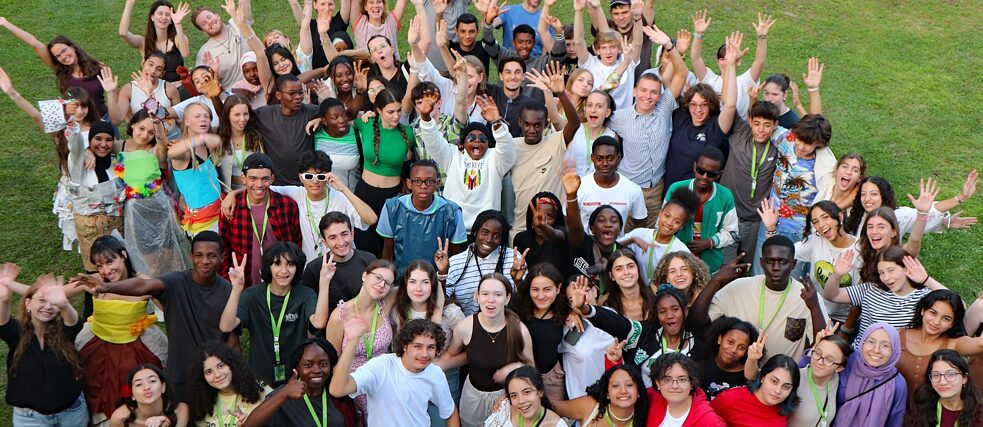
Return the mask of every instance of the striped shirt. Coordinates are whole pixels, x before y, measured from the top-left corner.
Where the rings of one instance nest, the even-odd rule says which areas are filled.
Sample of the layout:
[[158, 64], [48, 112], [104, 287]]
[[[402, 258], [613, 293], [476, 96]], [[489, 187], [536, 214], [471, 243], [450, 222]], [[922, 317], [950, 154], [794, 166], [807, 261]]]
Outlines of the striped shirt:
[[665, 172], [665, 164], [672, 128], [672, 112], [679, 106], [669, 89], [663, 87], [660, 97], [652, 112], [646, 115], [639, 114], [633, 106], [619, 107], [610, 118], [609, 128], [622, 137], [624, 156], [618, 170], [625, 177], [644, 188], [651, 188], [657, 184]]
[[[494, 272], [499, 260], [500, 248], [494, 248], [486, 258], [479, 258], [473, 250], [473, 245], [467, 250], [451, 257], [449, 261], [449, 265], [445, 291], [447, 298], [454, 296], [466, 316], [471, 316], [479, 310], [475, 295], [482, 275]], [[514, 293], [516, 288], [509, 273], [512, 267], [513, 253], [512, 248], [506, 248], [503, 266], [501, 273], [507, 277]]]
[[873, 324], [879, 322], [887, 323], [899, 329], [908, 326], [913, 316], [917, 302], [932, 290], [925, 288], [917, 289], [903, 296], [899, 296], [890, 291], [886, 291], [871, 282], [845, 288], [852, 304], [862, 308], [857, 336], [853, 344], [855, 349], [859, 348], [863, 336], [868, 327]]

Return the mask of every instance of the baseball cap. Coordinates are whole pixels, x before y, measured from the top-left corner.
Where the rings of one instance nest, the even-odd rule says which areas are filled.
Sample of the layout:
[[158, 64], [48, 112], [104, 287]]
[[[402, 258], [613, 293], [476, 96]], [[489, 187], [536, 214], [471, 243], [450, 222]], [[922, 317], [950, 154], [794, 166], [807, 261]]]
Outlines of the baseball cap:
[[617, 5], [630, 5], [632, 1], [628, 0], [611, 0], [610, 5], [611, 9], [612, 8]]
[[269, 156], [263, 153], [253, 153], [247, 157], [243, 163], [242, 170], [243, 173], [251, 169], [268, 169], [275, 174], [275, 170], [273, 166], [273, 161]]

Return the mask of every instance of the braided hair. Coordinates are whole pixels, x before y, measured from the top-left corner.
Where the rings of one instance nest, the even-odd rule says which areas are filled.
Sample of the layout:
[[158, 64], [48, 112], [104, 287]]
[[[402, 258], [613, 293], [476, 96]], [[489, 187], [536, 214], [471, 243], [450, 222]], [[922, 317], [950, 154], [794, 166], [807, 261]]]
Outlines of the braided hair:
[[500, 211], [489, 209], [479, 213], [476, 217], [468, 237], [470, 243], [467, 249], [467, 253], [462, 271], [455, 281], [450, 287], [455, 287], [465, 275], [472, 257], [474, 257], [476, 265], [478, 264], [476, 252], [474, 248], [478, 231], [485, 222], [490, 221], [496, 221], [501, 224], [503, 240], [499, 244], [499, 256], [494, 271], [496, 273], [504, 273], [504, 264], [506, 257], [506, 252], [509, 246], [508, 237], [511, 230], [511, 226], [504, 215]]
[[[371, 164], [374, 166], [379, 164], [379, 157], [381, 138], [380, 134], [381, 130], [381, 116], [385, 107], [393, 103], [399, 103], [399, 101], [391, 90], [387, 89], [377, 94], [373, 105], [376, 110], [376, 115], [375, 119], [372, 123], [373, 137], [373, 149], [375, 158]], [[396, 128], [399, 132], [408, 150], [412, 149], [413, 145], [403, 125], [397, 124]]]

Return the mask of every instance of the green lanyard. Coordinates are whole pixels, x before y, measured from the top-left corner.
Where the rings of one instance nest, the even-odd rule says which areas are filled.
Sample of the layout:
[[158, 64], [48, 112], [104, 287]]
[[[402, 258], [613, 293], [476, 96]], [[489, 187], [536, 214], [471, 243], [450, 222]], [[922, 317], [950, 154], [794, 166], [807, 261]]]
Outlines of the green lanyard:
[[758, 168], [765, 160], [769, 151], [767, 145], [759, 160], [757, 156], [757, 143], [752, 140], [752, 150], [751, 169], [750, 173], [751, 179], [751, 187], [750, 198], [753, 199], [756, 192], [758, 173]]
[[271, 293], [269, 285], [267, 287], [267, 294], [266, 298], [268, 307], [270, 311], [271, 326], [273, 333], [273, 345], [275, 356], [275, 361], [278, 366], [281, 364], [279, 338], [283, 320], [290, 295], [290, 291], [288, 291], [284, 298], [279, 315], [277, 320], [274, 321], [271, 303]]
[[791, 286], [791, 279], [789, 279], [788, 283], [780, 298], [778, 306], [775, 313], [766, 325], [764, 323], [764, 308], [765, 284], [765, 280], [763, 277], [759, 297], [759, 310], [758, 323], [761, 327], [760, 332], [763, 333], [768, 329], [778, 315], [785, 301]]
[[228, 413], [229, 411], [228, 418], [222, 415], [226, 412], [221, 406], [220, 401], [216, 397], [216, 402], [214, 410], [214, 416], [219, 426], [220, 427], [235, 427], [236, 423], [234, 422], [234, 418], [232, 414], [235, 410], [238, 405], [239, 395], [236, 395], [233, 405], [229, 408]]
[[[370, 360], [373, 356], [374, 343], [376, 332], [380, 308], [378, 302], [377, 302], [373, 311], [373, 319], [371, 325], [371, 330], [369, 334], [362, 337], [363, 343], [366, 350], [366, 360]], [[357, 297], [353, 299], [357, 308]]]
[[822, 425], [825, 426], [827, 421], [827, 416], [828, 412], [826, 408], [827, 403], [829, 398], [828, 388], [825, 395], [826, 399], [821, 407], [820, 405], [820, 401], [817, 389], [812, 375], [811, 366], [808, 366], [806, 374], [807, 374], [810, 389], [814, 398], [816, 404], [817, 410], [821, 418]]
[[312, 236], [314, 240], [314, 245], [316, 252], [319, 256], [322, 254], [321, 247], [321, 241], [318, 239], [319, 231], [318, 223], [322, 217], [328, 213], [328, 207], [330, 199], [330, 188], [325, 188], [326, 196], [324, 201], [325, 203], [323, 211], [316, 222], [312, 214], [312, 209], [310, 197], [305, 197], [305, 201], [307, 210], [307, 216], [311, 226]]
[[327, 426], [327, 391], [323, 389], [321, 395], [322, 406], [321, 410], [322, 414], [320, 421], [307, 394], [305, 393], [303, 398], [317, 427], [323, 427]]
[[681, 352], [683, 343], [682, 341], [682, 337], [681, 335], [680, 341], [679, 348], [678, 348], [674, 350], [669, 348], [665, 337], [665, 333], [661, 337], [662, 352], [663, 354]]
[[[539, 426], [544, 418], [545, 416], [545, 408], [541, 408], [537, 423], [536, 422], [535, 426]], [[520, 412], [519, 417], [519, 422], [518, 427], [524, 427], [524, 417], [523, 417]]]
[[265, 233], [268, 226], [269, 212], [271, 202], [271, 198], [267, 200], [266, 207], [264, 211], [264, 214], [262, 230], [262, 234], [257, 230], [256, 223], [253, 215], [251, 210], [252, 206], [250, 206], [247, 197], [247, 205], [250, 209], [250, 221], [254, 235], [257, 240], [259, 244], [260, 255], [262, 256], [263, 252], [263, 242], [265, 238]]
[[243, 135], [241, 145], [239, 150], [236, 150], [235, 147], [232, 147], [233, 160], [237, 170], [242, 170], [242, 166], [244, 162], [245, 144], [245, 137]]
[[[649, 282], [653, 281], [655, 276], [654, 265], [654, 246], [656, 242], [656, 238], [658, 226], [658, 221], [655, 225], [656, 227], [656, 231], [653, 231], [651, 242], [652, 246], [649, 247], [648, 253], [648, 257], [647, 270], [649, 278]], [[663, 254], [670, 251], [675, 239], [675, 235], [673, 235], [670, 240], [666, 245]]]
[[[610, 427], [615, 427], [615, 423], [611, 420], [610, 415], [610, 409], [605, 410], [605, 419]], [[632, 420], [628, 423], [627, 427], [633, 427], [633, 420]]]
[[[942, 409], [941, 398], [937, 404], [937, 422], [938, 422], [937, 426], [941, 426], [942, 416]], [[958, 421], [954, 422], [954, 427], [958, 427]]]

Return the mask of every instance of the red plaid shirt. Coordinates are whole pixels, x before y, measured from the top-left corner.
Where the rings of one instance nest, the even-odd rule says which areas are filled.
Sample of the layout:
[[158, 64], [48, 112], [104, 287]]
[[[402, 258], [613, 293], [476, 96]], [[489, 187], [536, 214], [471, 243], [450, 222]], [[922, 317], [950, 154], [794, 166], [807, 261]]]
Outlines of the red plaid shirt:
[[[236, 207], [231, 220], [222, 215], [219, 226], [219, 232], [226, 245], [224, 252], [224, 260], [221, 275], [228, 280], [228, 269], [232, 267], [232, 252], [236, 254], [237, 258], [241, 260], [243, 255], [252, 253], [253, 235], [251, 212], [246, 201], [246, 192], [242, 192], [236, 196]], [[294, 241], [298, 246], [302, 245], [302, 236], [299, 220], [299, 210], [295, 201], [274, 191], [269, 191], [270, 195], [269, 218], [269, 223], [276, 239], [283, 242]], [[251, 262], [262, 262], [248, 257], [245, 267], [247, 278], [251, 271]], [[247, 280], [246, 287], [250, 285]]]

